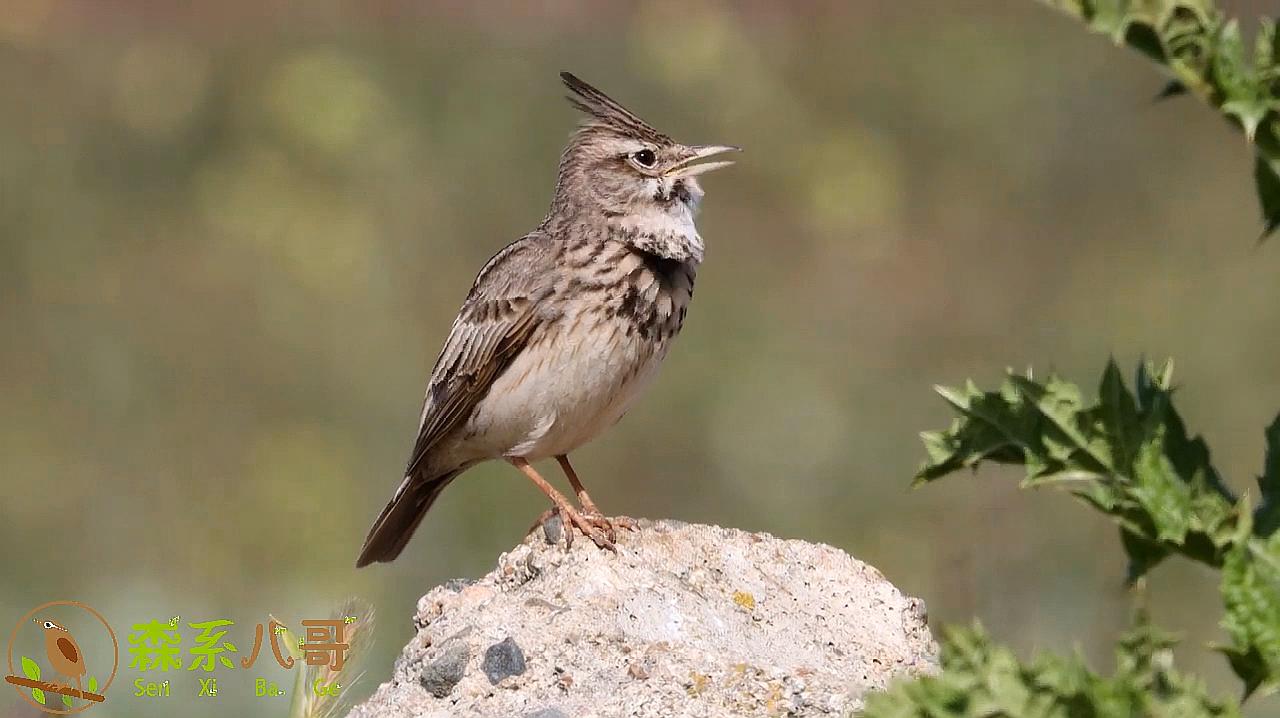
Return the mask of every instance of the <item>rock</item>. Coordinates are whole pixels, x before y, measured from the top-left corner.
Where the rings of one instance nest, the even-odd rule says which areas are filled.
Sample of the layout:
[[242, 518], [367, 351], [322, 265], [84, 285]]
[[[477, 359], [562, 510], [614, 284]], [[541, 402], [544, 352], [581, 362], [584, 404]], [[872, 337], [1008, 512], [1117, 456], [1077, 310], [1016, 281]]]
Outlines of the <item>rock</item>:
[[486, 650], [482, 668], [490, 682], [495, 685], [505, 678], [523, 674], [527, 668], [524, 654], [520, 647], [510, 636], [501, 642], [492, 645]]
[[419, 683], [436, 698], [443, 698], [448, 695], [456, 684], [462, 680], [470, 654], [469, 646], [464, 642], [455, 640], [446, 644], [446, 647], [438, 657], [423, 666]]
[[[571, 550], [547, 543], [539, 531], [499, 558], [497, 569], [461, 590], [441, 586], [420, 599], [414, 622], [419, 634], [408, 643], [389, 680], [349, 713], [352, 718], [406, 718], [431, 715], [575, 718], [590, 716], [740, 716], [745, 715], [844, 716], [859, 709], [866, 692], [884, 688], [893, 679], [936, 670], [936, 646], [929, 632], [923, 602], [903, 595], [873, 568], [832, 547], [736, 530], [666, 521], [641, 521], [637, 532], [620, 531], [617, 554], [600, 550], [588, 540], [576, 540]], [[461, 666], [461, 677], [443, 693], [426, 685], [426, 676], [459, 645], [467, 646], [467, 656], [484, 654], [482, 670], [466, 671], [467, 658], [441, 667]]]

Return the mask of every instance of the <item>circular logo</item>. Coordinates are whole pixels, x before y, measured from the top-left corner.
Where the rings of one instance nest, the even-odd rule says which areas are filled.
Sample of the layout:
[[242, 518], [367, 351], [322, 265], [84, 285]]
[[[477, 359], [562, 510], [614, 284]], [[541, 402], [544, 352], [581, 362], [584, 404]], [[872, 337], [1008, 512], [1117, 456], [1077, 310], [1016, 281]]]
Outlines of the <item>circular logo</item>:
[[[29, 704], [43, 712], [53, 714], [75, 714], [102, 703], [118, 669], [118, 639], [103, 616], [90, 606], [76, 601], [52, 601], [33, 608], [16, 623], [10, 636], [7, 649], [8, 674], [5, 678]], [[108, 664], [106, 653], [107, 638], [111, 645], [110, 673], [102, 681], [102, 670]], [[82, 642], [90, 648], [87, 655], [81, 648]], [[15, 645], [20, 645], [17, 660], [15, 664]]]

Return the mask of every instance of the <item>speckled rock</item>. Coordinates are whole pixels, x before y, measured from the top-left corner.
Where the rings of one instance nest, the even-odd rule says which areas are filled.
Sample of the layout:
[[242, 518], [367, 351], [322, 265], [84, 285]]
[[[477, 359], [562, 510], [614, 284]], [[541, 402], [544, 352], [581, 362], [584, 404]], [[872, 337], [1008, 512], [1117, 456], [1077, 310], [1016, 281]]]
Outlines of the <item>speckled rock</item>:
[[437, 698], [442, 698], [448, 695], [465, 674], [465, 669], [470, 656], [469, 646], [463, 641], [454, 641], [441, 651], [439, 656], [427, 663], [422, 667], [420, 684]]
[[[638, 531], [620, 533], [617, 554], [599, 550], [588, 540], [578, 540], [567, 553], [561, 545], [548, 545], [539, 531], [499, 559], [497, 569], [475, 582], [449, 582], [420, 599], [415, 622], [418, 632], [396, 663], [391, 679], [349, 714], [353, 718], [417, 718], [425, 716], [640, 716], [847, 715], [861, 707], [864, 693], [882, 688], [895, 678], [934, 670], [937, 648], [929, 632], [923, 602], [903, 595], [873, 568], [832, 547], [737, 530], [664, 521], [641, 521]], [[442, 696], [421, 681], [442, 658], [459, 655], [459, 643], [467, 645], [466, 655], [486, 657], [465, 663], [462, 677]]]
[[523, 651], [510, 636], [501, 642], [493, 644], [486, 650], [482, 668], [486, 676], [492, 684], [497, 684], [506, 678], [523, 674], [526, 669], [526, 663]]

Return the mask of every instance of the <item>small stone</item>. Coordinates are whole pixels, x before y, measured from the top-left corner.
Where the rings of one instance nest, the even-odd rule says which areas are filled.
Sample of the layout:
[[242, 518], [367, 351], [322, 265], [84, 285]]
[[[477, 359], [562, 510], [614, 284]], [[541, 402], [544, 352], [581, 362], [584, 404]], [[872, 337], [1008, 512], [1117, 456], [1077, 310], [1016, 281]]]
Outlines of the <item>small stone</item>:
[[446, 648], [439, 657], [423, 667], [420, 679], [421, 685], [435, 697], [442, 698], [448, 695], [457, 683], [461, 681], [464, 675], [466, 666], [470, 656], [470, 650], [466, 643], [460, 641], [454, 643]]
[[533, 712], [525, 713], [523, 718], [570, 718], [567, 714], [555, 707], [546, 707]]
[[649, 675], [647, 671], [640, 663], [633, 662], [628, 665], [628, 673], [633, 679], [640, 680], [645, 680], [649, 678]]
[[526, 663], [523, 651], [510, 636], [502, 641], [492, 645], [486, 650], [482, 668], [491, 683], [495, 685], [507, 677], [522, 675], [526, 669]]
[[544, 538], [547, 544], [555, 545], [560, 543], [564, 536], [563, 525], [563, 521], [557, 512], [542, 523], [542, 527]]

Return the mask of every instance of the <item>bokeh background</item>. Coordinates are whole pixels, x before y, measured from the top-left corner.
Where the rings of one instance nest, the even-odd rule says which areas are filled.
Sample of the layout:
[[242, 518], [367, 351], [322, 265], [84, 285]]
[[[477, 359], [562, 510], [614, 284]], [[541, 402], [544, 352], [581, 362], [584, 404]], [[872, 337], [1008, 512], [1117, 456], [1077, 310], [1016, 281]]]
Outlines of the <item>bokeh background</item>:
[[[951, 420], [931, 384], [998, 381], [1006, 366], [1056, 370], [1091, 387], [1109, 354], [1131, 369], [1141, 356], [1175, 357], [1182, 410], [1237, 491], [1247, 490], [1262, 461], [1262, 428], [1280, 408], [1280, 245], [1255, 243], [1260, 229], [1245, 141], [1194, 101], [1151, 102], [1164, 82], [1145, 61], [1032, 1], [598, 4], [583, 1], [512, 5], [412, 2], [129, 3], [94, 0], [6, 0], [0, 25], [0, 623], [50, 599], [79, 598], [102, 610], [119, 632], [148, 619], [236, 620], [230, 639], [246, 651], [256, 622], [321, 617], [350, 594], [374, 601], [380, 613], [366, 678], [349, 695], [368, 694], [410, 635], [415, 600], [441, 579], [483, 575], [545, 507], [541, 494], [507, 466], [481, 466], [450, 486], [399, 561], [355, 572], [352, 563], [370, 522], [401, 478], [429, 368], [475, 272], [491, 253], [537, 224], [550, 198], [558, 153], [575, 122], [555, 72], [572, 69], [680, 140], [744, 145], [738, 166], [710, 177], [700, 226], [709, 250], [686, 328], [650, 393], [619, 427], [574, 457], [606, 511], [728, 525], [830, 543], [876, 565], [904, 590], [927, 600], [935, 626], [977, 618], [1020, 651], [1080, 649], [1102, 670], [1130, 608], [1115, 528], [1063, 495], [1018, 492], [1015, 472], [993, 469], [909, 491], [922, 452], [916, 434]], [[1215, 577], [1173, 561], [1155, 572], [1146, 591], [1157, 621], [1186, 635], [1179, 659], [1225, 694], [1236, 690], [1224, 660], [1203, 646], [1219, 636]], [[220, 671], [221, 696], [196, 701], [194, 674], [177, 675], [171, 702], [129, 697], [136, 672], [123, 665], [116, 695], [94, 715], [284, 715], [284, 708], [250, 698], [253, 674], [289, 680], [281, 670]], [[1247, 18], [1267, 9], [1262, 1], [1227, 5]], [[1280, 711], [1275, 698], [1253, 704], [1255, 717]]]

